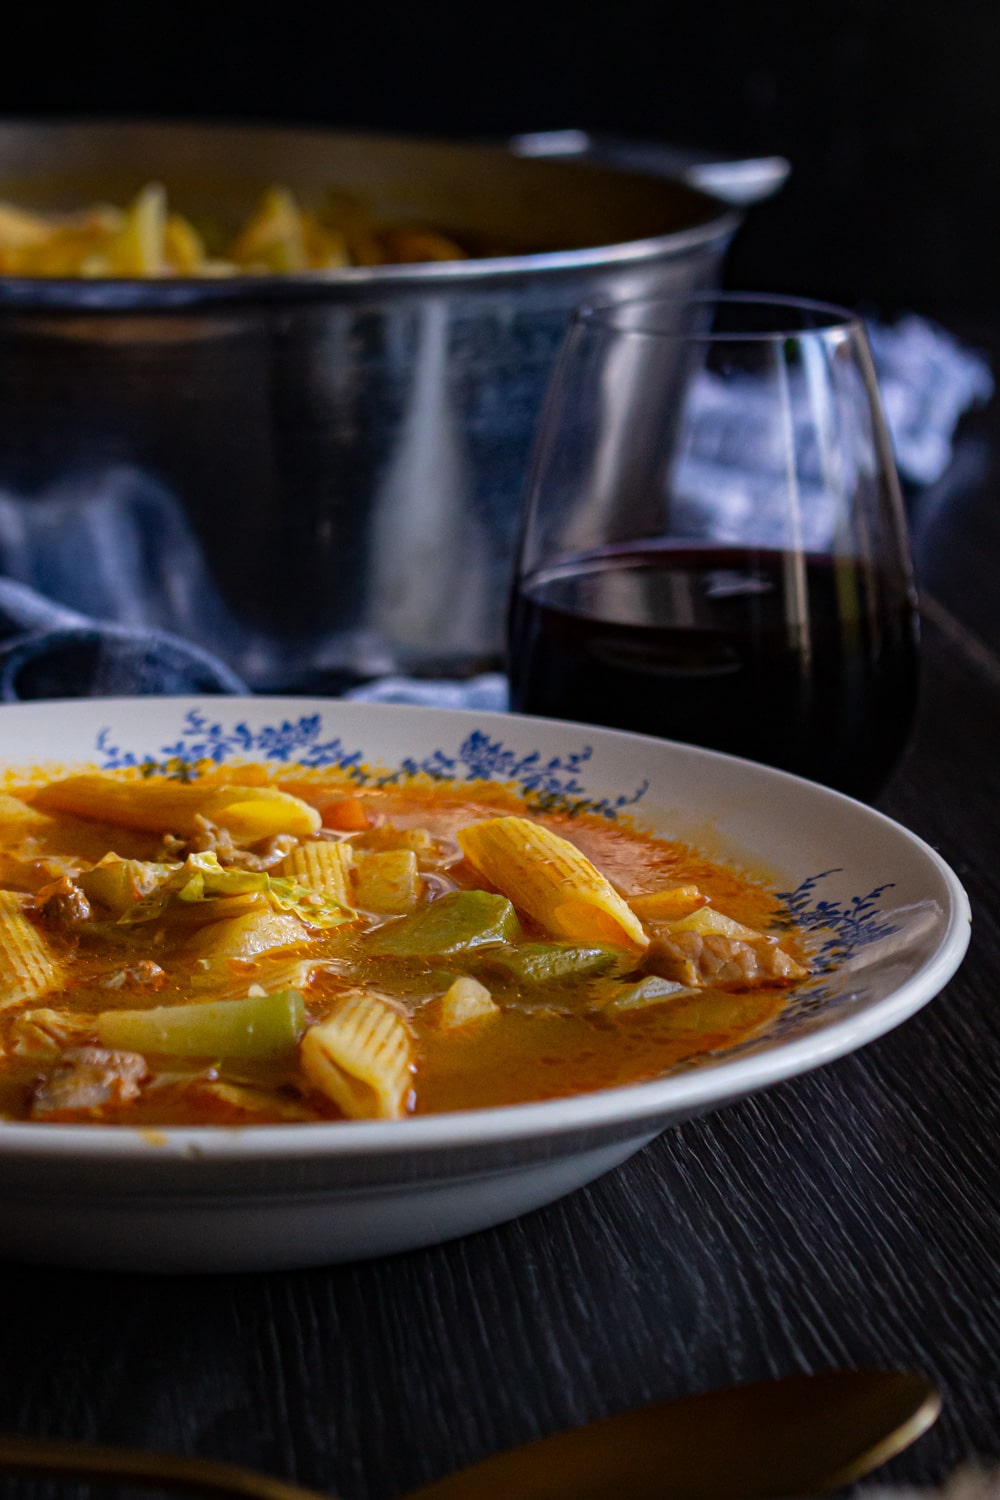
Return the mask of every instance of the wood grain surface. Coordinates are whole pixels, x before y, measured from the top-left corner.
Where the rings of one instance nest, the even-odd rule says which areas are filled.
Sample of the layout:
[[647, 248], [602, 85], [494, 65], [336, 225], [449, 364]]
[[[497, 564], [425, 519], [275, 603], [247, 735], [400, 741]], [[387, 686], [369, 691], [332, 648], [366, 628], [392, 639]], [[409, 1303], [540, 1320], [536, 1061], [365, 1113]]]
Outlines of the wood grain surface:
[[[348, 1497], [387, 1497], [506, 1446], [647, 1401], [746, 1379], [849, 1364], [918, 1367], [941, 1382], [945, 1411], [937, 1427], [885, 1471], [886, 1478], [933, 1482], [973, 1455], [1000, 1461], [1000, 655], [997, 495], [991, 458], [956, 503], [957, 531], [948, 524], [946, 496], [913, 517], [918, 560], [940, 588], [925, 605], [923, 700], [915, 741], [882, 806], [942, 851], [969, 889], [976, 917], [969, 959], [944, 994], [898, 1031], [839, 1063], [666, 1134], [622, 1168], [553, 1207], [450, 1245], [357, 1266], [285, 1274], [172, 1280], [0, 1266], [0, 1429], [161, 1447], [254, 1465]], [[56, 1494], [49, 1485], [8, 1484], [12, 1497]]]

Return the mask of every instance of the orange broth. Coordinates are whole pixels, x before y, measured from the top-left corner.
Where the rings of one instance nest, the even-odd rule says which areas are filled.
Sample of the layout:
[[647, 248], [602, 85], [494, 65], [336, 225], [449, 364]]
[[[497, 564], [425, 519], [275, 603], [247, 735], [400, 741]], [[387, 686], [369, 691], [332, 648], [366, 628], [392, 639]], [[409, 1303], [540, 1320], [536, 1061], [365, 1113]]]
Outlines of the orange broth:
[[[328, 964], [303, 985], [307, 1027], [323, 1021], [346, 995], [368, 985], [404, 1019], [413, 1039], [412, 1089], [406, 1112], [421, 1114], [560, 1097], [658, 1077], [680, 1063], [731, 1047], [764, 1027], [787, 1003], [788, 986], [702, 988], [662, 1003], [616, 1012], [590, 1005], [588, 984], [503, 988], [498, 1013], [479, 1023], [442, 1030], [434, 1006], [455, 964], [446, 959], [389, 963], [366, 952], [365, 935], [401, 918], [363, 912], [355, 922], [312, 932], [300, 946], [226, 963], [226, 983], [280, 989], [290, 958], [305, 957]], [[552, 829], [580, 849], [626, 899], [672, 886], [695, 885], [713, 908], [762, 933], [779, 926], [782, 947], [801, 958], [799, 943], [783, 921], [779, 904], [764, 883], [708, 859], [697, 851], [600, 817], [536, 813], [508, 792], [488, 785], [371, 789], [329, 780], [282, 778], [270, 783], [337, 819], [338, 802], [356, 824], [360, 804], [368, 830], [320, 835], [329, 839], [392, 841], [392, 829], [425, 829], [436, 842], [436, 863], [421, 874], [421, 904], [454, 890], [490, 889], [453, 844], [458, 829], [509, 813], [528, 817]], [[177, 902], [155, 921], [121, 929], [105, 918], [77, 931], [47, 935], [66, 968], [60, 992], [0, 1011], [0, 1114], [30, 1119], [38, 1082], [60, 1057], [23, 1052], [24, 1013], [44, 1007], [76, 1020], [69, 1046], [98, 1046], [97, 1014], [213, 1000], [218, 977], [188, 951], [193, 932], [211, 922], [210, 902], [197, 909]], [[305, 1082], [294, 1054], [278, 1059], [178, 1058], [147, 1056], [150, 1073], [137, 1098], [45, 1117], [60, 1120], [144, 1126], [267, 1123], [341, 1118], [337, 1106]], [[31, 904], [56, 858], [84, 868], [109, 852], [143, 861], [162, 857], [162, 836], [60, 813], [22, 829], [0, 828], [0, 887], [23, 893], [30, 920], [40, 922]], [[143, 959], [154, 962], [164, 975], [153, 987], [128, 972]], [[537, 942], [550, 936], [519, 911], [525, 940]], [[238, 783], [242, 775], [226, 769], [204, 783]], [[262, 782], [261, 768], [247, 768], [241, 778], [248, 786]], [[38, 783], [19, 791], [30, 804]]]

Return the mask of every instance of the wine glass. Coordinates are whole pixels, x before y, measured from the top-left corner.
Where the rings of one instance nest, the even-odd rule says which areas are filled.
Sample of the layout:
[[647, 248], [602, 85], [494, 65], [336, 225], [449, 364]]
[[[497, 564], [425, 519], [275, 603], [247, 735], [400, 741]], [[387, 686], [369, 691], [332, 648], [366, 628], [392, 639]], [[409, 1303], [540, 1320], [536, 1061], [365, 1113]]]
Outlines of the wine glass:
[[916, 605], [901, 498], [866, 335], [856, 316], [834, 306], [783, 298], [710, 294], [583, 308], [571, 326], [550, 388], [533, 458], [509, 624], [509, 664], [513, 707], [524, 712], [609, 725], [728, 751], [796, 772], [864, 798], [879, 792], [904, 747], [915, 708], [917, 664]]

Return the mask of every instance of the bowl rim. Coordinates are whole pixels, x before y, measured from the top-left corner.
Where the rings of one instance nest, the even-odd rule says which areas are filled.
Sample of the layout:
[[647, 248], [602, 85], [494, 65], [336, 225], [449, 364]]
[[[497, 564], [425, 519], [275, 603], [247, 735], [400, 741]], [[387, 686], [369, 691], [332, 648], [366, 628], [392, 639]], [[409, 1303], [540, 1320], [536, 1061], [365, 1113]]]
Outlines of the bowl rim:
[[[954, 870], [930, 844], [886, 814], [817, 782], [732, 755], [674, 741], [563, 720], [515, 714], [319, 698], [185, 696], [168, 699], [178, 710], [205, 705], [274, 713], [332, 709], [381, 717], [453, 720], [465, 725], [516, 726], [585, 733], [607, 743], [622, 742], [639, 750], [674, 753], [730, 764], [775, 787], [788, 786], [828, 804], [860, 810], [866, 819], [919, 854], [939, 877], [946, 893], [945, 926], [932, 955], [889, 994], [804, 1036], [775, 1039], [773, 1044], [746, 1055], [720, 1056], [709, 1065], [649, 1080], [554, 1099], [462, 1110], [389, 1121], [342, 1121], [233, 1126], [102, 1126], [0, 1121], [0, 1157], [129, 1160], [155, 1155], [160, 1161], [345, 1160], [392, 1156], [407, 1157], [441, 1149], [453, 1151], [598, 1132], [630, 1125], [655, 1132], [658, 1121], [717, 1107], [840, 1058], [893, 1029], [933, 999], [956, 972], [969, 946], [972, 914], [968, 896]], [[11, 718], [44, 710], [104, 710], [150, 704], [147, 698], [49, 700], [0, 706], [0, 737]], [[0, 766], [17, 763], [0, 756]]]

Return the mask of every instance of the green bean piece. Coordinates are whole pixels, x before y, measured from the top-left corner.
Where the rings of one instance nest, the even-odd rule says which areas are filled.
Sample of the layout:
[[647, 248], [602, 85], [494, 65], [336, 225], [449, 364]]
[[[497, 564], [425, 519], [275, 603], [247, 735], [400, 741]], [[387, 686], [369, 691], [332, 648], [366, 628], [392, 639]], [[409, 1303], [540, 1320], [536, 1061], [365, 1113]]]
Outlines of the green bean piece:
[[433, 901], [419, 911], [384, 925], [373, 933], [369, 943], [370, 952], [380, 956], [413, 957], [427, 958], [473, 951], [487, 945], [516, 942], [520, 936], [520, 926], [512, 904], [504, 897], [488, 892], [466, 890], [451, 892]]
[[495, 950], [483, 955], [479, 963], [481, 970], [501, 975], [506, 980], [520, 984], [549, 984], [586, 977], [626, 973], [636, 967], [638, 959], [620, 948], [602, 944], [582, 945], [566, 943], [529, 942], [513, 947]]
[[305, 1006], [300, 991], [287, 990], [237, 1001], [220, 1001], [154, 1008], [140, 1011], [106, 1011], [97, 1017], [97, 1030], [102, 1045], [131, 1051], [182, 1056], [263, 1058], [280, 1056], [293, 1051], [305, 1027]]

